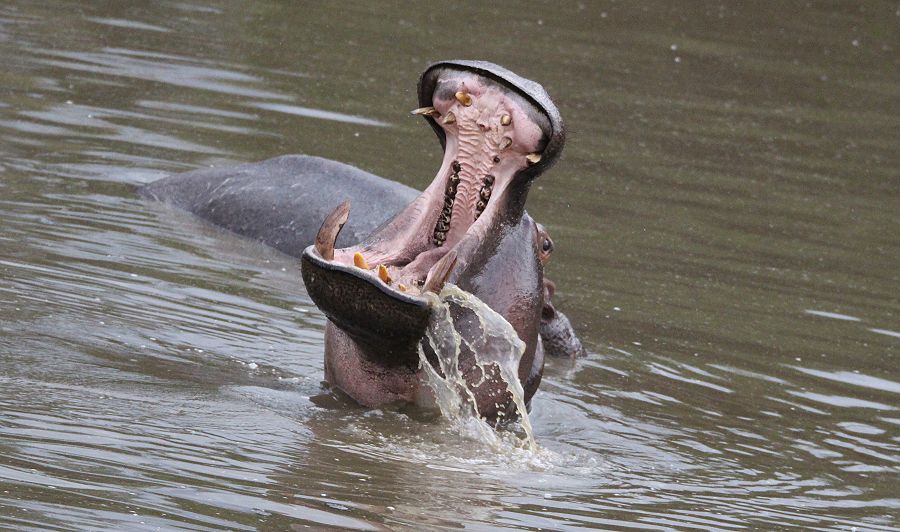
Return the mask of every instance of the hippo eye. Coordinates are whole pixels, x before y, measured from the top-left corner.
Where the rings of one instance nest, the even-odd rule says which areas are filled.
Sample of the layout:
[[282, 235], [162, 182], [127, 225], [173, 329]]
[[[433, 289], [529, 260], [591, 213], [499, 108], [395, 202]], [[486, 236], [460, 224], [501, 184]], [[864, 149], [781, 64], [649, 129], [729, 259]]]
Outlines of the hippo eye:
[[548, 253], [552, 251], [553, 249], [553, 245], [550, 239], [548, 238], [544, 238], [542, 248], [543, 252]]

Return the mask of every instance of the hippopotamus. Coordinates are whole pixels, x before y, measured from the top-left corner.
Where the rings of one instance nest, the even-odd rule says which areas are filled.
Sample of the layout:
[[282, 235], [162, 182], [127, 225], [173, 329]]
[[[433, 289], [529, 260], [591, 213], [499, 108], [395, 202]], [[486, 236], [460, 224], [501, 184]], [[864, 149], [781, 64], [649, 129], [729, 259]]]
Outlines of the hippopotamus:
[[[139, 189], [140, 196], [170, 203], [239, 234], [252, 237], [300, 259], [302, 276], [310, 297], [328, 318], [325, 334], [325, 380], [363, 405], [374, 407], [393, 402], [420, 402], [428, 395], [419, 362], [419, 345], [432, 366], [439, 369], [438, 356], [422, 339], [436, 300], [430, 296], [449, 282], [477, 297], [508, 321], [525, 346], [518, 373], [528, 403], [540, 383], [545, 355], [578, 356], [584, 352], [566, 317], [551, 305], [555, 287], [542, 273], [554, 247], [548, 232], [525, 212], [524, 205], [532, 181], [556, 162], [565, 140], [565, 129], [555, 105], [541, 86], [494, 64], [478, 61], [443, 61], [427, 67], [418, 84], [419, 107], [413, 113], [422, 116], [434, 130], [443, 149], [443, 160], [432, 183], [422, 192], [335, 161], [306, 156], [286, 156], [230, 168], [202, 169], [165, 178]], [[498, 372], [478, 366], [475, 353], [461, 350], [459, 368], [473, 394], [479, 415], [490, 420], [515, 416], [515, 408]]]

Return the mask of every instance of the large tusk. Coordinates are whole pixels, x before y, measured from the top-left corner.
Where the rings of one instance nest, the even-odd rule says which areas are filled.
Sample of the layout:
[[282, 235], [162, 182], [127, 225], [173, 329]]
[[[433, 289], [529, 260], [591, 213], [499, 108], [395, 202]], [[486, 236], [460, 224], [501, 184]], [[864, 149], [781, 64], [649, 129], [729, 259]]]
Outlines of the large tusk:
[[435, 293], [439, 293], [453, 269], [457, 260], [457, 252], [455, 248], [441, 258], [430, 270], [423, 286], [423, 291], [431, 291]]
[[335, 208], [325, 219], [316, 236], [315, 243], [315, 249], [324, 260], [333, 260], [334, 256], [334, 248], [337, 237], [343, 226], [348, 221], [350, 206], [350, 201], [346, 200]]

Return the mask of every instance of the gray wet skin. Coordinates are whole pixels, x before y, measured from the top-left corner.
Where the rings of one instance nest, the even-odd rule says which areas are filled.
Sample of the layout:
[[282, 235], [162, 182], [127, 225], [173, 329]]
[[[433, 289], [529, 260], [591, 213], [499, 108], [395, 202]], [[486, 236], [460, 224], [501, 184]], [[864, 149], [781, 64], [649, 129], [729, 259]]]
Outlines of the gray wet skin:
[[286, 155], [263, 161], [222, 168], [204, 168], [167, 177], [144, 186], [138, 192], [141, 197], [168, 203], [236, 233], [265, 243], [288, 255], [299, 257], [304, 249], [313, 242], [322, 220], [342, 201], [348, 200], [357, 205], [379, 205], [378, 209], [360, 209], [344, 227], [338, 241], [338, 245], [350, 245], [368, 236], [387, 219], [414, 199], [419, 192], [400, 183], [379, 177], [346, 164], [317, 157], [298, 155]]
[[[320, 223], [336, 205], [345, 200], [357, 205], [370, 204], [378, 205], [379, 209], [358, 209], [339, 233], [337, 244], [345, 246], [358, 242], [369, 235], [385, 221], [416, 198], [419, 192], [398, 182], [382, 178], [345, 164], [312, 156], [286, 155], [264, 161], [223, 168], [206, 168], [167, 177], [139, 188], [139, 195], [145, 198], [164, 202], [190, 212], [212, 223], [244, 236], [258, 240], [289, 255], [299, 257], [304, 249], [313, 242]], [[550, 297], [545, 296], [543, 317], [541, 325], [541, 338], [547, 356], [563, 358], [577, 356], [583, 353], [579, 342], [575, 349], [559, 339], [577, 338], [567, 320], [561, 321]]]
[[[324, 238], [302, 254], [303, 277], [312, 299], [330, 319], [326, 332], [325, 379], [364, 405], [373, 406], [396, 401], [427, 402], [427, 387], [423, 388], [416, 348], [430, 313], [430, 300], [420, 294], [427, 289], [438, 290], [445, 280], [475, 295], [507, 320], [527, 347], [518, 368], [527, 403], [537, 389], [543, 369], [544, 353], [538, 337], [545, 294], [542, 253], [546, 235], [523, 210], [531, 181], [556, 161], [564, 141], [564, 130], [555, 106], [540, 86], [490, 63], [458, 61], [433, 64], [423, 75], [419, 85], [420, 113], [436, 130], [444, 150], [443, 162], [430, 186], [379, 230], [356, 246], [337, 249]], [[498, 372], [491, 370], [486, 377], [476, 365], [475, 354], [462, 350], [459, 366], [474, 393], [480, 415], [492, 420], [515, 414], [513, 405]], [[335, 235], [339, 217], [332, 217], [321, 229], [323, 235]], [[465, 337], [480, 334], [462, 324], [458, 332]], [[425, 350], [434, 367], [436, 354]]]

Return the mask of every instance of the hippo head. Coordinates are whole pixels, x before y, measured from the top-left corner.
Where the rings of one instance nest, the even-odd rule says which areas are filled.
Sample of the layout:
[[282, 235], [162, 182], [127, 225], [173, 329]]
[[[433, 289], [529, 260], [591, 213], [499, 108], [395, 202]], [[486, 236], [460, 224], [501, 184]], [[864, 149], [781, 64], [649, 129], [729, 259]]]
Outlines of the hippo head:
[[[372, 406], [395, 401], [417, 401], [422, 397], [417, 346], [423, 337], [434, 303], [424, 292], [438, 292], [447, 281], [473, 294], [508, 320], [526, 346], [518, 371], [528, 400], [537, 388], [544, 363], [538, 339], [544, 296], [542, 260], [546, 235], [523, 210], [531, 181], [557, 160], [564, 142], [564, 129], [556, 107], [541, 86], [496, 65], [478, 61], [444, 61], [432, 65], [423, 73], [418, 86], [419, 108], [412, 112], [423, 116], [436, 132], [444, 151], [442, 165], [425, 191], [365, 240], [348, 248], [334, 249], [335, 238], [350, 212], [347, 202], [337, 207], [322, 225], [315, 243], [302, 252], [302, 273], [309, 295], [330, 320], [326, 332], [326, 379], [362, 404]], [[474, 387], [480, 414], [491, 419], [510, 407], [498, 375], [482, 375], [469, 354], [462, 353], [459, 368]], [[436, 367], [435, 353], [425, 350]], [[378, 205], [361, 205], [368, 210]]]

